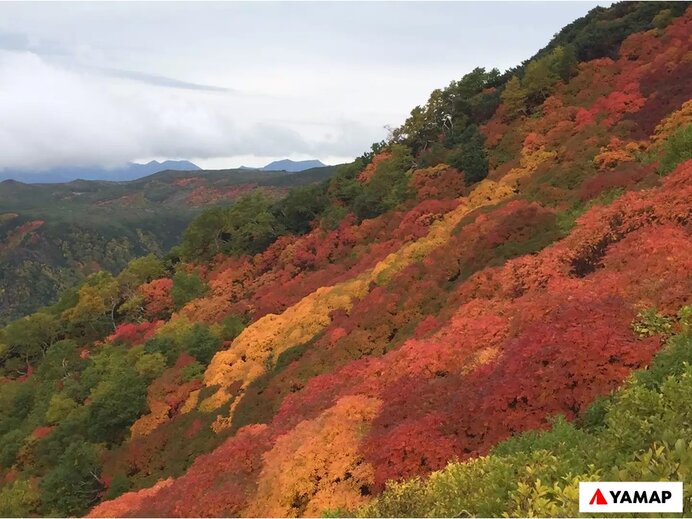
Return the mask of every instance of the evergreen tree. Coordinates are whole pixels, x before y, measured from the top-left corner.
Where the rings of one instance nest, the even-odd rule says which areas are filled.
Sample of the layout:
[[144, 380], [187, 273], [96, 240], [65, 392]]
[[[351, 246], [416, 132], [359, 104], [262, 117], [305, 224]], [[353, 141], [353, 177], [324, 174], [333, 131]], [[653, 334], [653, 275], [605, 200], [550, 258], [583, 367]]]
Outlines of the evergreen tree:
[[487, 154], [484, 145], [484, 137], [475, 125], [471, 125], [466, 129], [464, 137], [464, 143], [459, 151], [453, 153], [450, 159], [450, 164], [464, 173], [465, 182], [469, 185], [483, 180], [488, 175], [489, 164]]

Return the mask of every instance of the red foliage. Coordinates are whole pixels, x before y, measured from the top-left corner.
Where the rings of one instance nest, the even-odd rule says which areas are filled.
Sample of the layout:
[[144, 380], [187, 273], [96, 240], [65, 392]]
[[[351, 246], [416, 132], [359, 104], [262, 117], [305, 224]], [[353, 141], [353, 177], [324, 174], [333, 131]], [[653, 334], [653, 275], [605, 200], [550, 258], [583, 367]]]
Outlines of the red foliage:
[[[646, 365], [660, 344], [658, 338], [639, 340], [629, 326], [639, 304], [672, 310], [684, 302], [689, 286], [692, 249], [680, 224], [689, 220], [692, 160], [663, 181], [664, 186], [645, 195], [633, 193], [607, 208], [592, 208], [581, 220], [573, 235], [534, 257], [520, 258], [491, 273], [502, 282], [487, 293], [492, 300], [474, 299], [457, 307], [453, 319], [434, 335], [421, 341], [412, 341], [378, 359], [367, 358], [351, 363], [336, 372], [311, 378], [302, 389], [285, 397], [272, 423], [282, 431], [291, 428], [301, 419], [314, 417], [347, 393], [377, 396], [385, 403], [380, 415], [375, 421], [363, 450], [376, 469], [376, 483], [424, 473], [440, 466], [452, 456], [465, 457], [482, 453], [501, 439], [521, 430], [546, 426], [548, 417], [557, 413], [575, 418], [594, 397], [614, 389], [632, 370]], [[598, 252], [600, 265], [576, 278], [572, 262], [585, 251]], [[518, 293], [512, 280], [520, 271], [541, 282], [525, 282]], [[601, 242], [604, 237], [614, 240], [603, 251], [583, 248], [588, 244]], [[460, 296], [482, 279], [476, 276], [460, 287]], [[445, 445], [446, 458], [440, 459], [435, 446]], [[636, 267], [632, 265], [633, 251], [646, 251], [637, 255]], [[417, 424], [427, 423], [423, 435]], [[504, 315], [515, 316], [511, 324]], [[475, 363], [479, 367], [464, 374]], [[524, 263], [527, 269], [515, 270]]]
[[612, 126], [621, 119], [624, 114], [629, 113], [636, 112], [645, 104], [646, 100], [640, 93], [636, 84], [629, 84], [625, 92], [619, 91], [613, 92], [598, 100], [592, 109], [596, 113], [601, 111], [605, 112], [606, 116], [602, 123], [609, 127]]
[[114, 343], [123, 343], [132, 346], [136, 346], [145, 342], [154, 335], [156, 328], [163, 324], [163, 321], [150, 322], [146, 321], [141, 323], [126, 323], [120, 324], [112, 335], [106, 339]]
[[16, 378], [17, 381], [25, 381], [29, 379], [33, 374], [34, 373], [34, 369], [32, 365], [28, 365], [27, 368], [26, 373]]
[[145, 300], [145, 309], [148, 316], [152, 318], [163, 317], [171, 313], [174, 307], [171, 293], [173, 282], [171, 278], [160, 278], [144, 284], [140, 286], [138, 290]]
[[638, 58], [637, 62], [642, 64], [639, 74], [641, 93], [646, 97], [646, 101], [639, 111], [626, 117], [638, 124], [633, 135], [637, 138], [645, 138], [651, 135], [656, 126], [664, 116], [679, 108], [690, 97], [688, 85], [692, 82], [692, 69], [689, 65], [689, 54], [691, 47], [689, 35], [692, 30], [692, 19], [689, 8], [687, 15], [678, 18], [672, 22], [660, 36], [651, 31], [630, 36], [623, 44], [630, 52], [634, 52]]
[[416, 170], [413, 174], [410, 183], [412, 187], [416, 190], [418, 199], [437, 199], [456, 198], [462, 195], [465, 189], [463, 173], [445, 164], [441, 164], [434, 167]]
[[3, 476], [3, 477], [2, 481], [7, 484], [11, 484], [12, 483], [18, 479], [20, 473], [17, 469], [13, 467], [8, 470], [7, 471]]
[[255, 319], [270, 313], [279, 313], [320, 287], [329, 286], [353, 277], [364, 270], [373, 266], [406, 242], [425, 235], [433, 223], [459, 203], [454, 200], [424, 200], [406, 212], [399, 211], [355, 224], [347, 219], [336, 229], [331, 231], [315, 230], [301, 237], [287, 236], [278, 240], [265, 251], [251, 258], [222, 259], [208, 275], [213, 293], [205, 299], [197, 300], [189, 315], [212, 322], [217, 321], [228, 313], [250, 313]]
[[615, 167], [614, 169], [603, 172], [586, 180], [581, 186], [579, 190], [579, 196], [580, 200], [585, 201], [595, 198], [604, 191], [615, 188], [630, 189], [646, 178], [656, 179], [656, 164], [642, 165], [638, 163], [629, 162]]
[[49, 435], [55, 427], [51, 426], [40, 426], [33, 430], [32, 435], [33, 437], [38, 439], [42, 439]]
[[583, 108], [579, 108], [576, 114], [575, 121], [577, 128], [580, 129], [594, 122], [595, 118], [591, 112]]
[[545, 139], [542, 135], [532, 132], [527, 135], [523, 143], [523, 148], [530, 151], [534, 151], [538, 150], [541, 146], [545, 145]]
[[[197, 458], [186, 474], [176, 480], [171, 484], [162, 484], [154, 491], [142, 496], [137, 493], [128, 493], [114, 501], [103, 503], [90, 512], [92, 517], [106, 517], [115, 515], [133, 517], [215, 516], [220, 517], [238, 516], [245, 503], [262, 464], [262, 455], [269, 447], [267, 440], [267, 427], [263, 425], [256, 425], [243, 429], [211, 453]], [[120, 506], [120, 502], [128, 502], [125, 514]]]

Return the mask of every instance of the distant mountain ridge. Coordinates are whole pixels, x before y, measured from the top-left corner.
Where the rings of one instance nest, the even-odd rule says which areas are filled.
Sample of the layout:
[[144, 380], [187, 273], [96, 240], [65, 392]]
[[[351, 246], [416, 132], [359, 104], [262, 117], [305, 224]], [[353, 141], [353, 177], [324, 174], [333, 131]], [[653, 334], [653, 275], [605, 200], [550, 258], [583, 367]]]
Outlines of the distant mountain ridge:
[[59, 183], [68, 182], [79, 179], [87, 180], [125, 181], [138, 179], [164, 170], [187, 171], [196, 171], [202, 168], [187, 160], [168, 160], [161, 162], [153, 160], [144, 164], [131, 162], [124, 166], [116, 168], [108, 168], [96, 166], [90, 167], [78, 167], [64, 166], [38, 171], [11, 169], [0, 170], [0, 181], [11, 179], [27, 183]]
[[[153, 160], [144, 164], [131, 162], [122, 167], [112, 168], [107, 168], [99, 166], [64, 166], [41, 170], [0, 169], [0, 181], [13, 180], [28, 184], [47, 183], [64, 183], [79, 180], [129, 181], [139, 179], [165, 170], [182, 171], [197, 171], [202, 169], [188, 160], [168, 160], [161, 162]], [[270, 162], [263, 167], [257, 168], [242, 166], [237, 169], [259, 171], [284, 171], [293, 173], [327, 166], [320, 161], [315, 159], [311, 160], [295, 161], [287, 159]]]
[[240, 169], [250, 170], [271, 171], [299, 172], [314, 168], [325, 167], [326, 165], [319, 160], [314, 159], [310, 160], [296, 161], [289, 159], [284, 159], [282, 160], [274, 161], [260, 168], [256, 168], [241, 166]]

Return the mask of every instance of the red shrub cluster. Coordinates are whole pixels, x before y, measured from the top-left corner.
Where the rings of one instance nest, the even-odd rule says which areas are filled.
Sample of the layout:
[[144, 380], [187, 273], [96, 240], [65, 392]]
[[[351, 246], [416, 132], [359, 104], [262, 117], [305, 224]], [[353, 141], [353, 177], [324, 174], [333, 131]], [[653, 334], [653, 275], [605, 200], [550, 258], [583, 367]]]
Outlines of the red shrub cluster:
[[125, 323], [118, 325], [115, 331], [107, 340], [114, 343], [123, 343], [129, 346], [134, 346], [142, 344], [154, 335], [157, 327], [164, 323], [160, 320], [151, 322], [147, 321], [140, 323]]
[[139, 291], [144, 299], [145, 310], [148, 316], [152, 318], [161, 317], [169, 315], [174, 306], [171, 292], [173, 285], [172, 279], [168, 278], [160, 278], [144, 284], [139, 287]]

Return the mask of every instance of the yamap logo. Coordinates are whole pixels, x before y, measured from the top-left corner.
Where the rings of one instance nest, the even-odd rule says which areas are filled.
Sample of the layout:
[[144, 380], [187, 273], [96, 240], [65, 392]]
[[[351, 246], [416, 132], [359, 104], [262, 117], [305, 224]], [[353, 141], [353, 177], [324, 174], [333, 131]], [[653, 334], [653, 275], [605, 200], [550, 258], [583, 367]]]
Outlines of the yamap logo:
[[597, 488], [593, 496], [589, 502], [589, 505], [607, 505], [608, 503], [600, 489], [601, 488]]
[[640, 513], [656, 512], [679, 513], [683, 512], [683, 482], [580, 482], [579, 487], [579, 512], [619, 513]]

